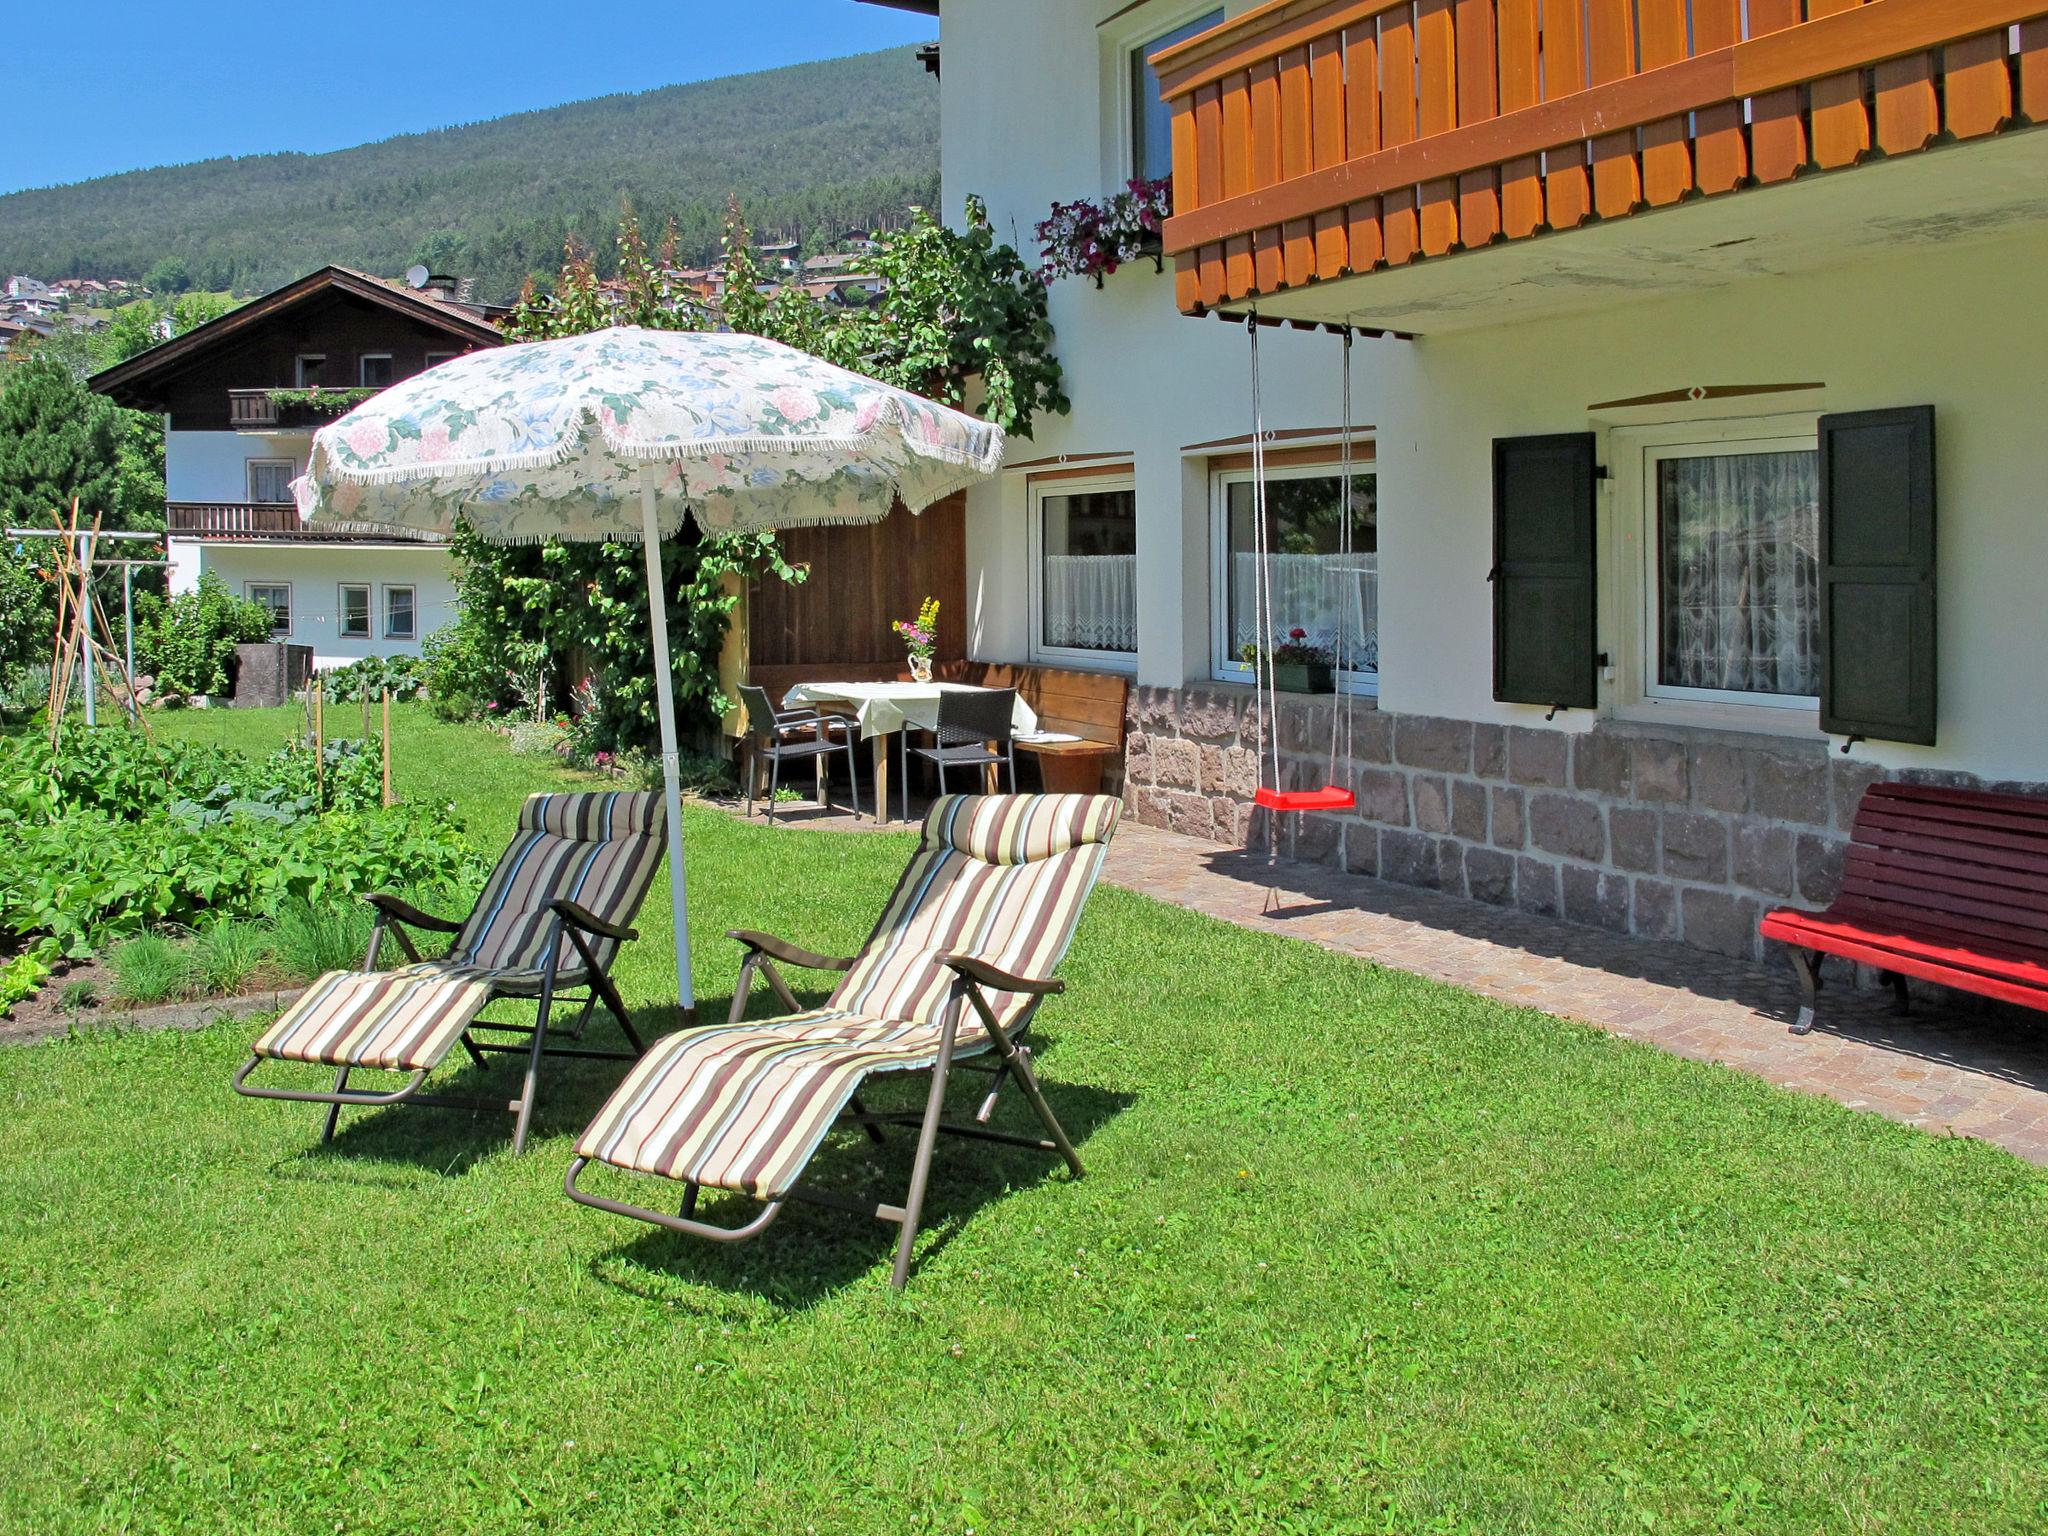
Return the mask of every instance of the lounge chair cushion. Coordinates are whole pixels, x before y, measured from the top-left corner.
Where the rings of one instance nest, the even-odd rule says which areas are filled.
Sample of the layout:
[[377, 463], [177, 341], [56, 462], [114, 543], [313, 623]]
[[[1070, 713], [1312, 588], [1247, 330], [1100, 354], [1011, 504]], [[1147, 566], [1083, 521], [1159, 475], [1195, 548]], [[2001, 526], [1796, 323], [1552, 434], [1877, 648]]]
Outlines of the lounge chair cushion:
[[[1020, 976], [1047, 976], [1065, 952], [1120, 815], [1121, 803], [1110, 797], [1073, 794], [1042, 796], [949, 796], [934, 802], [925, 821], [919, 850], [908, 867], [858, 961], [829, 999], [836, 1009], [872, 1019], [931, 1020], [947, 996], [954, 974], [937, 962], [945, 952], [967, 953]], [[998, 992], [988, 998], [1000, 1024], [1008, 1025], [1029, 1005], [1025, 995]]]
[[[676, 1033], [653, 1045], [578, 1141], [576, 1152], [623, 1168], [774, 1198], [793, 1181], [867, 1073], [926, 1069], [936, 1062], [942, 1031], [937, 1023], [888, 1022], [828, 1008], [779, 1019]], [[986, 1033], [962, 1029], [958, 1055], [988, 1049]]]
[[[516, 835], [499, 860], [462, 930], [450, 948], [449, 957], [480, 968], [539, 972], [547, 963], [547, 941], [554, 919], [547, 906], [552, 899], [567, 897], [608, 922], [627, 922], [636, 911], [662, 854], [664, 819], [660, 797], [649, 792], [540, 794], [529, 796], [522, 806]], [[608, 964], [615, 945], [607, 939], [591, 944], [601, 963]], [[560, 962], [565, 969], [581, 962], [565, 937]]]
[[499, 973], [440, 961], [431, 961], [382, 972], [332, 972], [321, 977], [254, 1043], [257, 1056], [329, 1065], [398, 1070], [427, 1070], [436, 1065], [493, 994]]
[[[642, 1058], [578, 1142], [577, 1154], [617, 1166], [773, 1199], [785, 1193], [867, 1074], [928, 1068], [936, 1062], [954, 975], [935, 959], [946, 952], [966, 952], [1019, 975], [1047, 976], [1065, 952], [1118, 820], [1120, 803], [1104, 796], [942, 797], [928, 813], [920, 846], [857, 964], [826, 1007], [777, 1019], [679, 1033], [660, 1041]], [[956, 1055], [972, 1055], [993, 1047], [977, 1015], [965, 1012], [956, 1033]], [[1028, 997], [989, 994], [992, 1013], [1007, 1027], [1029, 1003]]]

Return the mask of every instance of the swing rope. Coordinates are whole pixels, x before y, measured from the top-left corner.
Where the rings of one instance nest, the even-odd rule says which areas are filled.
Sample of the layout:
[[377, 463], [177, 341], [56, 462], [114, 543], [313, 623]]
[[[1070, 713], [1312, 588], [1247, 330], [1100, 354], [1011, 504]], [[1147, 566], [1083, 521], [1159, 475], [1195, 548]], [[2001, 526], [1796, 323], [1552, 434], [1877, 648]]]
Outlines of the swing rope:
[[[1340, 811], [1356, 806], [1355, 794], [1337, 783], [1339, 719], [1333, 700], [1328, 770], [1323, 788], [1291, 791], [1282, 787], [1276, 661], [1271, 654], [1278, 629], [1272, 596], [1270, 531], [1258, 324], [1255, 311], [1247, 316], [1251, 363], [1253, 526], [1256, 567], [1254, 617], [1258, 638], [1254, 653], [1255, 705], [1259, 750], [1272, 761], [1272, 787], [1265, 785], [1263, 764], [1254, 802], [1271, 812]], [[1357, 584], [1351, 566], [1353, 548], [1351, 486], [1353, 451], [1350, 351], [1352, 336], [1348, 327], [1343, 332], [1342, 416], [1340, 458], [1340, 527], [1336, 571], [1341, 583]], [[1333, 669], [1341, 676], [1348, 653], [1348, 609], [1340, 593]], [[1352, 744], [1352, 699], [1344, 699], [1342, 730], [1347, 756]], [[1268, 819], [1268, 861], [1277, 858], [1277, 823]], [[1269, 713], [1272, 721], [1271, 736], [1266, 735]]]

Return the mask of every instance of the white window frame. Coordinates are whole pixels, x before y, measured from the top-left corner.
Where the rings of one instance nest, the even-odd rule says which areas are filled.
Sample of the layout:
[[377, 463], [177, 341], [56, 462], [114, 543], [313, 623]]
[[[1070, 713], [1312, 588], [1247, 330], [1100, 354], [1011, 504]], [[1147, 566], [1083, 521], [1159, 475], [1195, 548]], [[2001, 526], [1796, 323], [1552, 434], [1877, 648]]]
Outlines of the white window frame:
[[359, 353], [358, 360], [358, 388], [383, 388], [389, 385], [372, 385], [367, 377], [367, 366], [370, 362], [380, 360], [390, 365], [391, 382], [396, 383], [396, 371], [393, 354], [386, 352]]
[[1209, 13], [1222, 9], [1229, 20], [1229, 7], [1220, 0], [1159, 0], [1154, 4], [1138, 6], [1101, 24], [1098, 31], [1102, 55], [1101, 99], [1107, 119], [1103, 125], [1102, 177], [1105, 193], [1114, 194], [1137, 174], [1133, 123], [1135, 102], [1132, 84], [1131, 55], [1161, 35]]
[[[337, 634], [341, 639], [368, 640], [373, 638], [375, 620], [374, 591], [370, 583], [347, 582], [338, 584]], [[363, 593], [363, 627], [359, 633], [349, 629], [349, 612], [348, 595], [351, 591]]]
[[314, 364], [316, 372], [323, 370], [326, 362], [326, 353], [317, 354], [298, 354], [295, 359], [295, 387], [301, 389], [313, 387], [306, 376], [308, 363]]
[[1138, 651], [1123, 652], [1044, 644], [1043, 640], [1043, 578], [1044, 540], [1043, 505], [1045, 498], [1122, 491], [1133, 495], [1135, 528], [1136, 481], [1133, 469], [1125, 469], [1068, 478], [1037, 477], [1027, 483], [1027, 514], [1029, 659], [1035, 662], [1069, 665], [1088, 670], [1136, 673]]
[[244, 596], [251, 601], [264, 601], [255, 595], [260, 590], [264, 591], [281, 589], [285, 594], [285, 624], [281, 627], [276, 626], [273, 619], [272, 638], [289, 638], [296, 616], [292, 583], [288, 581], [260, 580], [249, 580], [244, 582]]
[[256, 494], [256, 472], [258, 468], [283, 468], [286, 472], [287, 483], [298, 475], [296, 458], [275, 456], [252, 456], [245, 459], [245, 490], [248, 502], [257, 505], [284, 505], [292, 502], [288, 491], [284, 502], [260, 501]]
[[[1255, 682], [1256, 669], [1231, 653], [1228, 487], [1234, 484], [1250, 484], [1256, 479], [1250, 468], [1217, 468], [1209, 474], [1211, 509], [1210, 567], [1211, 607], [1210, 634], [1211, 676], [1214, 680], [1251, 685]], [[1380, 687], [1380, 670], [1355, 667], [1332, 672], [1337, 692], [1377, 698]], [[1341, 478], [1344, 466], [1333, 456], [1329, 461], [1267, 468], [1267, 482], [1290, 479]], [[1378, 468], [1374, 458], [1355, 458], [1351, 466], [1351, 476], [1372, 475], [1378, 490]]]
[[1613, 468], [1611, 609], [1621, 644], [1614, 648], [1614, 712], [1617, 717], [1674, 725], [1807, 736], [1819, 730], [1818, 698], [1672, 686], [1657, 681], [1659, 644], [1659, 540], [1656, 465], [1664, 459], [1762, 452], [1817, 451], [1817, 412], [1614, 427], [1608, 457]]
[[[387, 640], [411, 640], [417, 638], [419, 629], [418, 595], [415, 584], [405, 583], [401, 584], [386, 584], [382, 590], [382, 618], [383, 638]], [[391, 625], [391, 598], [394, 593], [402, 591], [408, 595], [411, 605], [411, 624], [404, 633], [396, 632]]]
[[441, 364], [452, 360], [462, 354], [452, 351], [429, 351], [424, 354], [423, 369], [431, 369]]

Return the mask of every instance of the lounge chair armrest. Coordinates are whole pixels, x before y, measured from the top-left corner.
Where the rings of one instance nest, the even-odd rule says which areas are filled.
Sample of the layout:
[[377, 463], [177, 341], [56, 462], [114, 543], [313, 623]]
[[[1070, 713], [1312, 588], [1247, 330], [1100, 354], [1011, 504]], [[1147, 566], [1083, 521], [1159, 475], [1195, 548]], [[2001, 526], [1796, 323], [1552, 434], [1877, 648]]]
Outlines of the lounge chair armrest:
[[411, 927], [429, 931], [456, 934], [462, 930], [462, 923], [423, 912], [397, 896], [388, 893], [376, 892], [366, 894], [363, 899], [382, 915]]
[[951, 969], [962, 977], [990, 990], [1036, 995], [1053, 995], [1064, 991], [1064, 981], [1055, 977], [1033, 978], [1009, 973], [977, 957], [962, 954], [948, 953], [937, 956], [938, 963]]
[[549, 909], [569, 924], [600, 937], [621, 942], [634, 940], [638, 937], [636, 929], [606, 921], [568, 898], [557, 898], [549, 902]]
[[857, 962], [849, 957], [826, 957], [804, 950], [766, 933], [749, 930], [729, 930], [727, 936], [749, 949], [774, 960], [815, 970], [848, 971]]

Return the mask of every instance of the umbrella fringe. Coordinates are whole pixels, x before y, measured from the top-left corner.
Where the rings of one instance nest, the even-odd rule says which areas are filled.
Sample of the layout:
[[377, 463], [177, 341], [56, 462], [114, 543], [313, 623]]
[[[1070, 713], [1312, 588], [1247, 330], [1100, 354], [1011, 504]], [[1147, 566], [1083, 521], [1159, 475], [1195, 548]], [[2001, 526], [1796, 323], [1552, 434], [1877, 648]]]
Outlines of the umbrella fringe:
[[[747, 435], [683, 444], [618, 442], [605, 434], [605, 445], [620, 457], [638, 462], [690, 462], [731, 454], [760, 453], [798, 457], [818, 451], [856, 453], [886, 435], [877, 429], [865, 433], [806, 437]], [[568, 438], [553, 448], [484, 459], [418, 462], [362, 470], [337, 462], [330, 452], [322, 468], [333, 481], [364, 486], [394, 484], [467, 474], [509, 474], [558, 466], [575, 457], [582, 447], [581, 437]], [[911, 454], [935, 462], [956, 465], [973, 472], [961, 484], [999, 470], [1003, 443], [999, 436], [989, 448], [977, 453], [899, 438]], [[949, 484], [946, 495], [960, 486]]]

